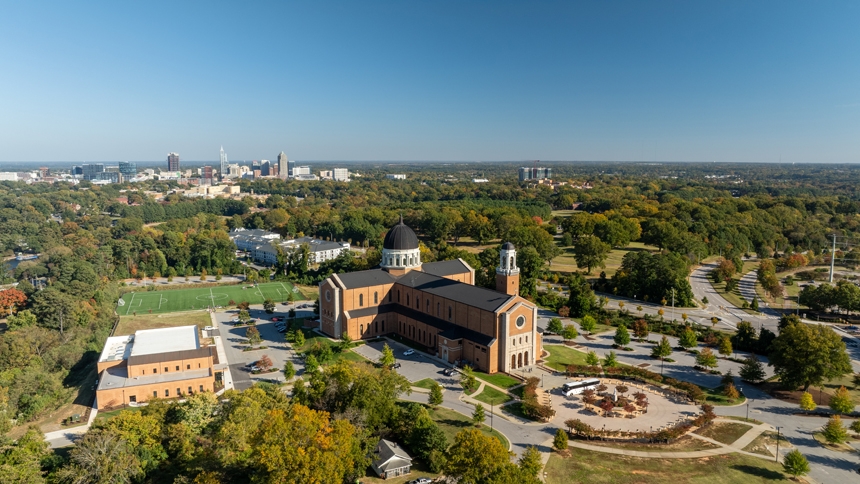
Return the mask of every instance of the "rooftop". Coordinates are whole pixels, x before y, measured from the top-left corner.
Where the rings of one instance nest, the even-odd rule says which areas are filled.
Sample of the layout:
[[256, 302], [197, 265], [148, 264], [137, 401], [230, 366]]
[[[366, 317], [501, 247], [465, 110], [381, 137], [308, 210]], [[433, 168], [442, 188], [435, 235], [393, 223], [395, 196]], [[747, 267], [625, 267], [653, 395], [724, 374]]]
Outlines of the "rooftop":
[[196, 325], [146, 330], [140, 330], [135, 333], [130, 356], [139, 356], [179, 351], [195, 350], [199, 348], [198, 329]]
[[466, 263], [460, 259], [456, 259], [452, 260], [424, 263], [421, 268], [421, 271], [438, 276], [444, 276], [463, 273], [470, 272], [471, 268]]
[[211, 373], [209, 368], [205, 368], [200, 370], [172, 372], [128, 378], [128, 371], [127, 367], [123, 365], [106, 369], [102, 373], [99, 381], [98, 390], [133, 387], [137, 386], [162, 383], [167, 383], [208, 377]]
[[129, 358], [133, 344], [134, 337], [130, 335], [123, 336], [113, 336], [108, 338], [99, 359], [99, 362], [127, 360]]

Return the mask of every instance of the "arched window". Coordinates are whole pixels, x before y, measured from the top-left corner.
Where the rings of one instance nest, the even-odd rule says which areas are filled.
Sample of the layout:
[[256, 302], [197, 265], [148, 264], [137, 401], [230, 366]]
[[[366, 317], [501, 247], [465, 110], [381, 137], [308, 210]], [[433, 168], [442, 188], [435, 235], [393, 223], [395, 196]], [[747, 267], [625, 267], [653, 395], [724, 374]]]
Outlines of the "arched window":
[[527, 350], [524, 354], [524, 364], [528, 366], [529, 364], [529, 354]]
[[406, 296], [406, 305], [409, 306], [410, 302], [410, 296], [408, 293]]
[[509, 260], [509, 268], [512, 269], [515, 267], [514, 258], [512, 255]]
[[437, 304], [437, 317], [441, 317], [440, 303], [438, 301]]
[[378, 292], [374, 292], [374, 304], [378, 304]]
[[449, 321], [452, 319], [452, 306], [449, 305], [448, 317]]
[[401, 300], [401, 294], [399, 289], [397, 292], [397, 298], [398, 304]]
[[364, 327], [362, 323], [360, 326], [360, 335], [363, 335], [364, 331]]
[[362, 307], [363, 307], [363, 294], [360, 294], [359, 297], [359, 306]]
[[374, 324], [374, 332], [377, 333], [379, 332], [379, 321], [375, 321]]
[[416, 309], [419, 309], [420, 311], [420, 297], [416, 297]]
[[525, 337], [525, 342], [528, 343], [528, 336]]
[[399, 254], [396, 258], [396, 265], [398, 266], [402, 265], [400, 263], [400, 257]]
[[430, 301], [428, 298], [426, 301], [426, 311], [429, 315], [430, 309]]
[[522, 337], [520, 337], [520, 344], [522, 344]]
[[513, 338], [512, 343], [513, 346], [516, 346], [516, 338]]

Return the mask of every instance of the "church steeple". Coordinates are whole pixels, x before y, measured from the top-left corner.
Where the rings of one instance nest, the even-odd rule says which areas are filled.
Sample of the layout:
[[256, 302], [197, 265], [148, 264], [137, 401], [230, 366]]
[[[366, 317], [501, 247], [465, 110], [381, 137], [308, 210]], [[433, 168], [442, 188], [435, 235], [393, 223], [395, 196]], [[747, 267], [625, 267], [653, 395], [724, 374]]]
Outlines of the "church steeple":
[[510, 295], [518, 295], [519, 289], [519, 269], [516, 263], [516, 251], [514, 245], [510, 242], [506, 242], [502, 247], [500, 251], [500, 263], [496, 270], [496, 290]]

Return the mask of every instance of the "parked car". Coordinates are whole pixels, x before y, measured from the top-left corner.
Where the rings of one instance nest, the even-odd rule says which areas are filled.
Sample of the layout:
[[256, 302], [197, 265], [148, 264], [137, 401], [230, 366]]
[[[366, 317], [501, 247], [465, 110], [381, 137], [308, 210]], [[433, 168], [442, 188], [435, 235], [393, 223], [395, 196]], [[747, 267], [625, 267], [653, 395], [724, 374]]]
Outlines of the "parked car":
[[414, 350], [412, 349], [407, 349], [403, 354], [404, 356], [408, 356], [414, 354]]
[[432, 480], [431, 479], [426, 477], [422, 477], [411, 481], [410, 480], [408, 484], [431, 484]]
[[276, 321], [280, 321], [284, 318], [280, 317], [273, 317], [269, 320], [273, 321], [278, 322]]
[[280, 333], [284, 333], [286, 332], [286, 328], [284, 327], [277, 327], [276, 330]]
[[211, 331], [217, 329], [213, 326], [205, 326], [203, 329], [206, 331]]
[[400, 362], [396, 362], [392, 367], [393, 369], [397, 369], [401, 367], [401, 363]]
[[241, 321], [237, 318], [235, 317], [230, 320], [231, 323], [238, 323]]
[[452, 368], [445, 368], [442, 373], [446, 376], [452, 376], [455, 372], [456, 371]]

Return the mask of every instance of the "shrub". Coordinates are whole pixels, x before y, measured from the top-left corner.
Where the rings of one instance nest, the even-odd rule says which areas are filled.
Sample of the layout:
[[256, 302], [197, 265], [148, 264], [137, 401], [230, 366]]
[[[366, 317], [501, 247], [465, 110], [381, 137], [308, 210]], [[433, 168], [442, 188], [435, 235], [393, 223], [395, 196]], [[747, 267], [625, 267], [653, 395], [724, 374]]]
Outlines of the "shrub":
[[835, 444], [840, 444], [845, 442], [848, 437], [847, 429], [843, 426], [840, 415], [833, 415], [824, 427], [822, 431], [824, 437], [828, 443]]

